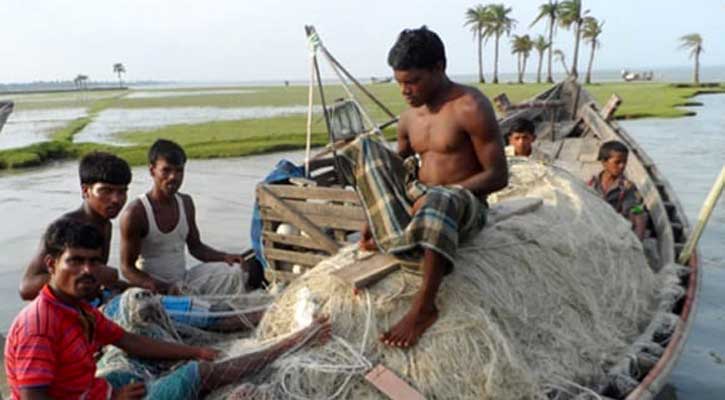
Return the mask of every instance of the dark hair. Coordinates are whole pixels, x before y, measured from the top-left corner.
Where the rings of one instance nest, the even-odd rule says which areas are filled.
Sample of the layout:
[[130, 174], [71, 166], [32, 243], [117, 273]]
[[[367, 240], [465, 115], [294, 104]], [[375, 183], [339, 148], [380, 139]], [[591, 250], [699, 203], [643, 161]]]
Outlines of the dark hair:
[[105, 240], [102, 235], [94, 226], [80, 221], [67, 218], [62, 218], [50, 224], [46, 230], [43, 237], [44, 245], [47, 253], [52, 257], [57, 259], [67, 248], [101, 249]]
[[401, 32], [392, 48], [390, 50], [388, 56], [388, 64], [395, 70], [424, 69], [433, 69], [437, 64], [442, 62], [444, 68], [446, 64], [446, 60], [444, 46], [441, 40], [437, 34], [423, 25], [420, 29], [406, 29]]
[[602, 144], [599, 150], [598, 157], [598, 161], [606, 161], [611, 157], [611, 153], [616, 152], [620, 152], [628, 156], [629, 150], [621, 141], [611, 140], [613, 141], [608, 141]]
[[515, 132], [524, 133], [528, 133], [535, 136], [535, 125], [531, 120], [523, 118], [519, 118], [514, 121], [509, 131], [509, 135]]
[[171, 164], [178, 165], [182, 165], [186, 163], [187, 157], [182, 147], [176, 143], [172, 141], [164, 139], [158, 139], [151, 146], [148, 153], [148, 158], [149, 164], [154, 164], [161, 157]]
[[95, 183], [100, 182], [118, 185], [127, 185], [131, 182], [132, 174], [129, 165], [126, 161], [112, 154], [103, 152], [91, 152], [82, 158], [79, 165], [79, 175], [81, 184], [86, 184], [91, 185]]

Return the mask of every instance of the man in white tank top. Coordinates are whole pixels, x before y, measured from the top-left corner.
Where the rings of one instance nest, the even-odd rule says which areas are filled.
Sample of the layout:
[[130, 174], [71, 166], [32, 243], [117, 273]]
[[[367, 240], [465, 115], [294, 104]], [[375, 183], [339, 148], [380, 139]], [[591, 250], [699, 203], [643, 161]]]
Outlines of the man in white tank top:
[[[210, 294], [224, 295], [243, 293], [245, 285], [243, 269], [244, 261], [242, 255], [223, 252], [202, 243], [195, 219], [195, 209], [191, 196], [177, 192], [183, 182], [186, 154], [177, 143], [159, 138], [149, 149], [149, 168], [153, 181], [153, 188], [128, 205], [121, 216], [121, 271], [130, 283], [159, 293]], [[204, 263], [187, 270], [185, 252], [187, 246], [191, 255]]]

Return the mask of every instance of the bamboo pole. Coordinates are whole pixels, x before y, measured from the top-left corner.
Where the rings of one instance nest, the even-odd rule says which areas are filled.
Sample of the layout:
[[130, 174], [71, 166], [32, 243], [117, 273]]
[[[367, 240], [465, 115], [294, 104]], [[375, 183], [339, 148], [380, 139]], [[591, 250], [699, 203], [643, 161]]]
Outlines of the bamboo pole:
[[723, 166], [719, 176], [715, 182], [702, 207], [695, 228], [686, 243], [678, 259], [678, 263], [685, 265], [689, 260], [700, 238], [718, 200], [725, 187], [725, 166]]

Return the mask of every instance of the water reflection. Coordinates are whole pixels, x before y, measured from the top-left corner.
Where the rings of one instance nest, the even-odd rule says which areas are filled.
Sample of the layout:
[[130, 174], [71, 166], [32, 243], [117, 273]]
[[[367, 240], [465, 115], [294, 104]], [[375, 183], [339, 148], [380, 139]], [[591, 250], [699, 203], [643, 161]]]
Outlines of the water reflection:
[[5, 149], [21, 147], [31, 144], [49, 140], [49, 135], [67, 124], [74, 119], [82, 117], [86, 115], [86, 108], [59, 108], [57, 109], [25, 110], [15, 111], [10, 115], [0, 134], [0, 149]]

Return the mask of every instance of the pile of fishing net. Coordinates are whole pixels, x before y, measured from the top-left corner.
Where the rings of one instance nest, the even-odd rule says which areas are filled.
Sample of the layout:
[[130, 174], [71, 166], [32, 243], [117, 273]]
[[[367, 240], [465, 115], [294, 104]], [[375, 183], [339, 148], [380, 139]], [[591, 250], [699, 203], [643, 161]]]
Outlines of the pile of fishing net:
[[421, 338], [415, 347], [405, 350], [387, 347], [377, 339], [405, 314], [422, 278], [416, 273], [401, 269], [354, 296], [350, 286], [329, 273], [354, 262], [360, 256], [354, 245], [344, 249], [290, 284], [278, 297], [257, 328], [257, 340], [265, 341], [293, 331], [305, 323], [314, 311], [331, 316], [334, 338], [324, 346], [301, 349], [276, 361], [270, 368], [246, 382], [264, 383], [253, 398], [300, 398], [315, 399], [340, 398], [385, 398], [363, 377], [375, 364], [383, 364], [428, 398], [520, 399], [585, 397], [596, 384], [607, 381], [609, 371], [632, 351], [632, 345], [654, 318], [661, 300], [657, 289], [664, 278], [651, 271], [630, 225], [582, 183], [567, 172], [535, 162], [510, 159], [510, 186], [489, 199], [492, 205], [487, 226], [476, 238], [460, 246], [453, 272], [445, 278], [437, 297], [438, 320]]

